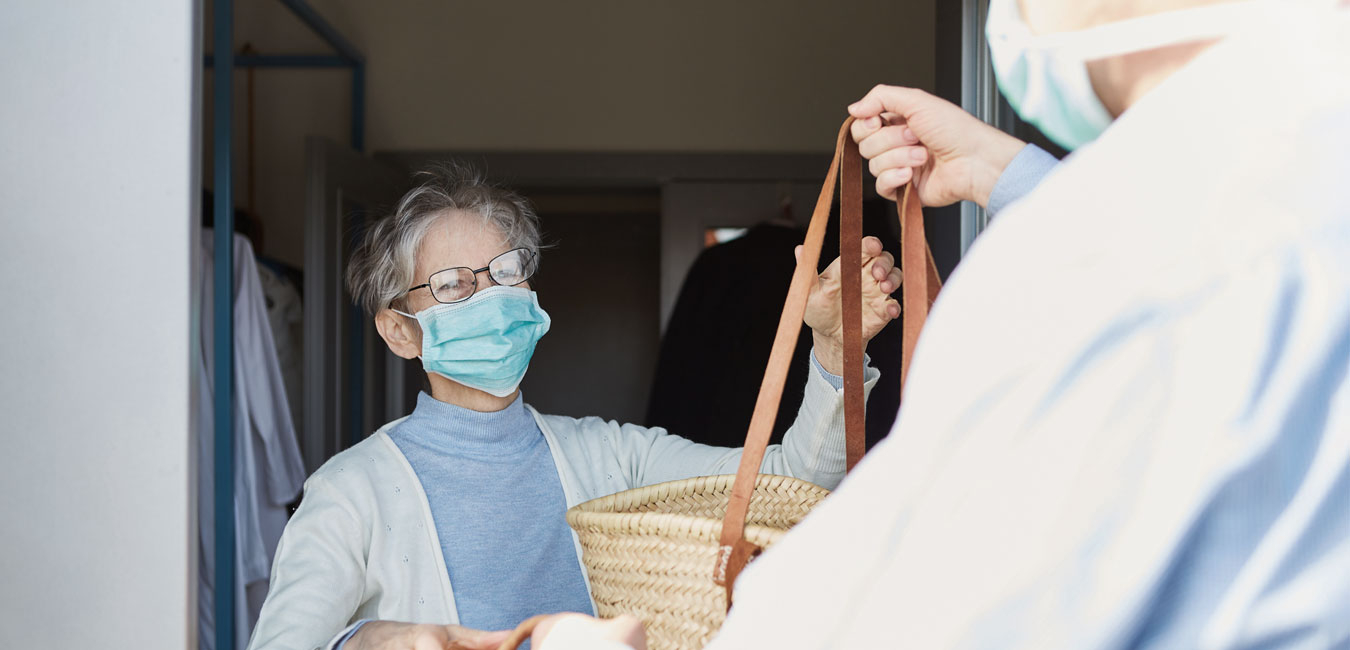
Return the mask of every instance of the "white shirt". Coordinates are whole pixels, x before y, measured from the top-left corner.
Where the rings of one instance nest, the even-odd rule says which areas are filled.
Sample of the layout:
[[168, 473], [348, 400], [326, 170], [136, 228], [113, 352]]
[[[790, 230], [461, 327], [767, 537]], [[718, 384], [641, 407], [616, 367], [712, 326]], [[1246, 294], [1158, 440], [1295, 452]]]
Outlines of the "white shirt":
[[1075, 153], [1027, 198], [1007, 209], [975, 245], [939, 298], [919, 345], [896, 429], [810, 517], [742, 575], [733, 612], [711, 648], [1165, 648], [1346, 647], [1350, 642], [1350, 160], [1350, 11], [1287, 16], [1248, 36], [1230, 38], [1212, 47], [1136, 103], [1095, 143]]
[[266, 594], [273, 554], [287, 521], [286, 505], [298, 496], [304, 479], [303, 463], [280, 371], [251, 242], [239, 234], [234, 234], [234, 440], [235, 567], [234, 580], [236, 649], [215, 649], [214, 575], [215, 559], [214, 442], [213, 396], [214, 392], [214, 337], [212, 263], [214, 252], [214, 231], [203, 228], [201, 240], [202, 261], [199, 278], [202, 310], [199, 358], [198, 465], [199, 574], [198, 595], [199, 643], [202, 650], [243, 650]]

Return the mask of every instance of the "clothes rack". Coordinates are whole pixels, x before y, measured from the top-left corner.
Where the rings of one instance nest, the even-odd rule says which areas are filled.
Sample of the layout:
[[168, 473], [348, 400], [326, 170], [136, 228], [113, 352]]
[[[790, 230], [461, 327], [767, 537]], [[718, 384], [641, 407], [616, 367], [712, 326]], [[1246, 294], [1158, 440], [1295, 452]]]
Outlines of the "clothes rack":
[[234, 334], [233, 329], [233, 214], [233, 75], [235, 68], [321, 68], [344, 67], [352, 69], [351, 104], [351, 144], [358, 152], [364, 148], [365, 57], [304, 0], [278, 0], [336, 51], [337, 55], [235, 55], [233, 51], [233, 0], [213, 0], [213, 37], [218, 53], [205, 56], [204, 66], [215, 69], [213, 81], [213, 107], [215, 250], [213, 274], [214, 300], [214, 425], [215, 581], [216, 649], [231, 650], [236, 646], [233, 631], [235, 594], [231, 577], [235, 570], [234, 486], [233, 421]]

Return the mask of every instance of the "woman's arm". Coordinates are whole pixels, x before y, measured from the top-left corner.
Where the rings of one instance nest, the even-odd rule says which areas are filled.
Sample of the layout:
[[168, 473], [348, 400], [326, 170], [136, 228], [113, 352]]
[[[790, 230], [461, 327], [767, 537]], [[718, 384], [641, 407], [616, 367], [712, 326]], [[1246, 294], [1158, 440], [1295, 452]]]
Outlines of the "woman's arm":
[[349, 624], [360, 603], [365, 583], [365, 554], [367, 531], [361, 524], [355, 508], [330, 484], [318, 475], [307, 480], [301, 505], [286, 526], [275, 554], [269, 592], [248, 646], [249, 650], [308, 650], [328, 647]]
[[[845, 460], [842, 390], [833, 386], [822, 368], [813, 362], [805, 388], [802, 404], [792, 426], [787, 431], [781, 445], [771, 445], [767, 448], [761, 472], [792, 476], [832, 489], [843, 479]], [[658, 428], [623, 425], [619, 431], [607, 436], [628, 475], [628, 484], [634, 487], [698, 476], [736, 473], [742, 449], [703, 445]], [[881, 374], [870, 366], [865, 369], [864, 396], [868, 395]]]
[[[768, 446], [761, 468], [762, 472], [792, 476], [832, 489], [844, 477], [845, 446], [842, 390], [832, 385], [830, 378], [841, 372], [843, 351], [840, 262], [837, 258], [821, 273], [808, 298], [803, 320], [812, 330], [813, 341], [812, 364], [798, 416], [785, 435], [782, 445]], [[697, 444], [661, 429], [624, 425], [622, 433], [608, 437], [625, 469], [630, 487], [698, 476], [736, 473], [742, 450]], [[898, 304], [890, 294], [899, 288], [902, 279], [893, 259], [876, 237], [864, 237], [862, 244], [862, 334], [864, 345], [901, 312]], [[870, 366], [864, 370], [864, 396], [869, 394], [880, 373]]]

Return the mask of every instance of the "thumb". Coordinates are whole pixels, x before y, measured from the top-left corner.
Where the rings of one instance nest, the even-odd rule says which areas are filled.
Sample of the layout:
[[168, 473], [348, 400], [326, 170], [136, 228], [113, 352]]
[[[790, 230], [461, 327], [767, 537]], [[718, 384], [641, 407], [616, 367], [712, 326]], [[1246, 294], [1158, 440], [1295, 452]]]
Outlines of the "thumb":
[[830, 282], [835, 281], [840, 272], [841, 264], [841, 259], [837, 257], [819, 274], [819, 280], [823, 282]]
[[794, 249], [794, 258], [797, 262], [801, 262], [801, 257], [803, 246], [798, 244]]

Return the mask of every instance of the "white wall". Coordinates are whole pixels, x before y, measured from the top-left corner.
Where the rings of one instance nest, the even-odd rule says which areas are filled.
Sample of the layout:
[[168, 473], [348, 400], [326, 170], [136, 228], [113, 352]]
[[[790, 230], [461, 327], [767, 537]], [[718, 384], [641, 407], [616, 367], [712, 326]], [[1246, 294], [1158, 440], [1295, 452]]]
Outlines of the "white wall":
[[0, 289], [0, 432], [4, 446], [0, 465], [0, 648], [195, 648], [194, 600], [195, 532], [190, 423], [193, 245], [198, 166], [193, 83], [200, 65], [196, 9], [190, 0], [11, 0], [0, 4]]

